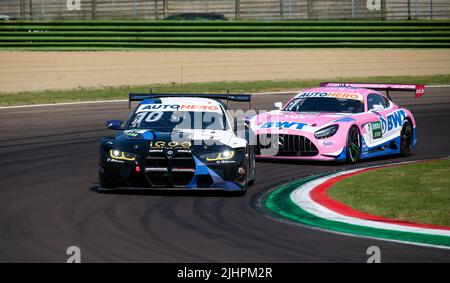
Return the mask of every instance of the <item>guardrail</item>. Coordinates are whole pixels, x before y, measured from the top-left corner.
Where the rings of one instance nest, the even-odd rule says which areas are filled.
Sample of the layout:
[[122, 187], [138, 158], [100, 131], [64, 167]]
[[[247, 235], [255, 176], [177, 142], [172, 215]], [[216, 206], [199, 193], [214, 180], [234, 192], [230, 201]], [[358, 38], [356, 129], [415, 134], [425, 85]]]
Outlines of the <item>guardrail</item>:
[[67, 50], [80, 49], [141, 48], [291, 48], [318, 47], [367, 47], [376, 48], [383, 47], [446, 48], [450, 47], [450, 21], [272, 21], [268, 22], [260, 21], [79, 21], [5, 21], [0, 23], [0, 48], [14, 48], [63, 49]]

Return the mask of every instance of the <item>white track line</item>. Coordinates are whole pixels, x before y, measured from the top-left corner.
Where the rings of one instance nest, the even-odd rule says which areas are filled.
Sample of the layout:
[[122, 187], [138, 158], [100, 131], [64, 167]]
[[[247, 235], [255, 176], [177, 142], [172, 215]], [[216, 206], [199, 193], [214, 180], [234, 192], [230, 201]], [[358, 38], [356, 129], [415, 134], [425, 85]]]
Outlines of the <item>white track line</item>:
[[450, 88], [450, 85], [432, 85], [430, 86], [426, 86], [426, 88]]
[[[128, 102], [128, 100], [123, 99], [125, 100], [106, 100], [90, 101], [72, 102], [58, 103], [38, 104], [28, 105], [6, 106], [0, 107], [0, 110], [3, 109], [28, 108], [37, 107], [65, 106], [75, 105], [82, 104], [92, 104], [109, 103], [124, 102]], [[253, 93], [253, 95], [268, 95], [281, 94], [279, 95], [288, 94], [292, 94], [292, 95], [297, 93], [301, 90], [297, 91], [293, 91], [273, 92]], [[450, 88], [450, 85], [434, 85], [432, 86], [425, 86], [428, 88]]]
[[101, 100], [97, 101], [90, 101], [72, 102], [58, 103], [38, 104], [26, 105], [8, 106], [0, 107], [0, 110], [3, 109], [28, 108], [39, 107], [65, 106], [71, 105], [88, 104], [92, 104], [111, 103], [124, 102], [128, 102], [128, 100]]
[[[72, 102], [58, 103], [36, 104], [28, 105], [6, 106], [0, 107], [0, 110], [3, 109], [28, 108], [37, 107], [62, 106], [66, 106], [82, 104], [93, 104], [123, 102], [128, 102], [128, 100], [124, 99], [122, 100], [106, 100], [88, 101]], [[298, 93], [298, 91], [291, 91], [287, 92], [272, 92], [256, 93], [251, 94], [253, 95], [266, 95], [287, 94], [294, 95]]]

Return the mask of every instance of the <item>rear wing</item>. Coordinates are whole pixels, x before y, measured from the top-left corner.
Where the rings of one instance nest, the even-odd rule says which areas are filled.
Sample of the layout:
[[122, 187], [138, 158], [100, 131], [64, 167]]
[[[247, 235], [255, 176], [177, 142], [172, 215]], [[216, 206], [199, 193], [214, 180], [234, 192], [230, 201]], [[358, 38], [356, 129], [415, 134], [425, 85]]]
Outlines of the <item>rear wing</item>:
[[248, 102], [250, 109], [251, 107], [251, 100], [252, 94], [229, 94], [231, 93], [223, 94], [196, 94], [174, 93], [154, 93], [129, 93], [129, 110], [131, 107], [131, 102], [136, 101], [142, 101], [146, 99], [162, 98], [167, 97], [190, 97], [207, 98], [212, 99], [227, 100], [227, 106], [229, 101]]
[[322, 87], [351, 87], [364, 88], [371, 89], [379, 91], [385, 91], [389, 98], [389, 92], [414, 92], [416, 98], [423, 96], [425, 92], [425, 85], [421, 84], [386, 84], [364, 83], [356, 83], [334, 82], [324, 82], [319, 85]]

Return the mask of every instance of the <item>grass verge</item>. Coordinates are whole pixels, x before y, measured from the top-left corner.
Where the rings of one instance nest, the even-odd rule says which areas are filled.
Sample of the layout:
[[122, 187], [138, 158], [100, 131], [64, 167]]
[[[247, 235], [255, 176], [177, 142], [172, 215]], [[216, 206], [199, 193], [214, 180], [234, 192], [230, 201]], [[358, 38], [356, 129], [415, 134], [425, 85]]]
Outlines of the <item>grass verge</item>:
[[445, 226], [450, 226], [450, 160], [417, 163], [366, 172], [339, 182], [329, 190], [329, 196], [360, 211], [376, 215], [404, 221]]
[[143, 86], [128, 86], [97, 88], [81, 88], [70, 90], [57, 90], [39, 91], [15, 93], [0, 93], [0, 106], [29, 105], [33, 104], [71, 102], [103, 100], [126, 99], [129, 92], [149, 92], [150, 87], [155, 92], [194, 93], [224, 93], [227, 89], [231, 92], [240, 93], [250, 93], [280, 91], [293, 91], [314, 86], [318, 86], [321, 81], [353, 81], [373, 83], [418, 83], [429, 85], [446, 84], [450, 84], [450, 74], [444, 75], [420, 76], [370, 77], [350, 77], [330, 79], [298, 80], [276, 80], [233, 82], [188, 83], [155, 84]]

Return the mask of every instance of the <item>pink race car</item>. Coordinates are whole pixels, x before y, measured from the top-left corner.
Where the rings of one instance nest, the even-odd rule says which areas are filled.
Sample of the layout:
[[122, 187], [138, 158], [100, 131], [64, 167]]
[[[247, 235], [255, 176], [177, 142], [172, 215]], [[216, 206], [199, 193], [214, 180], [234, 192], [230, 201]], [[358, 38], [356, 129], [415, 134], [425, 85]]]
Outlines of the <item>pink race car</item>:
[[306, 90], [299, 93], [284, 106], [279, 101], [274, 104], [276, 110], [258, 115], [250, 119], [249, 123], [256, 136], [257, 146], [256, 153], [258, 158], [271, 159], [289, 159], [357, 162], [356, 160], [394, 154], [409, 155], [417, 144], [416, 133], [416, 122], [411, 112], [393, 103], [388, 92], [397, 91], [414, 91], [416, 98], [422, 96], [425, 90], [425, 85], [379, 84], [338, 83], [322, 83], [320, 87]]

